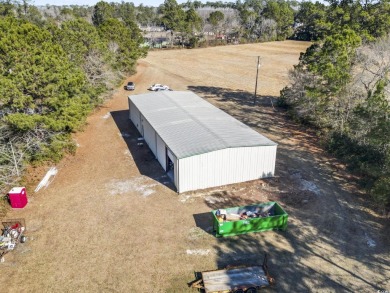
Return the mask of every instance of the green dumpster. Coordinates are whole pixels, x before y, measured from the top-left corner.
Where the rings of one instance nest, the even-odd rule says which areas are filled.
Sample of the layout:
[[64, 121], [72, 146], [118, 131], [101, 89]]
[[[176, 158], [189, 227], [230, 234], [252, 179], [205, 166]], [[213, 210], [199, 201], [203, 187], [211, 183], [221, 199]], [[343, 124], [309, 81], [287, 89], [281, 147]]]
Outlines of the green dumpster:
[[287, 228], [288, 215], [277, 202], [269, 202], [265, 203], [261, 203], [253, 205], [214, 210], [212, 212], [214, 221], [213, 226], [216, 237], [221, 237], [237, 235], [252, 232], [256, 232], [272, 230], [281, 230], [285, 231]]

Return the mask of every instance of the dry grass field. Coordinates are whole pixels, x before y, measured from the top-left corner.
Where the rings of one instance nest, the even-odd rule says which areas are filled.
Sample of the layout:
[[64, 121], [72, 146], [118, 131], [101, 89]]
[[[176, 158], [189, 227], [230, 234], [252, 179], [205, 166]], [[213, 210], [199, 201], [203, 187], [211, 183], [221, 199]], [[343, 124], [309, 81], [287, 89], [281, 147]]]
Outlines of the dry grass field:
[[[390, 288], [389, 222], [368, 207], [364, 195], [354, 183], [357, 179], [346, 172], [344, 167], [319, 148], [316, 136], [287, 120], [284, 111], [272, 106], [280, 91], [288, 82], [287, 74], [309, 43], [288, 41], [280, 42], [186, 50], [155, 51], [139, 62], [137, 74], [128, 79], [136, 82], [135, 92], [125, 92], [121, 87], [107, 103], [90, 116], [85, 130], [74, 137], [79, 146], [75, 155], [67, 157], [56, 166], [59, 172], [49, 187], [34, 194], [33, 190], [49, 168], [30, 169], [29, 179], [29, 203], [25, 209], [9, 211], [7, 218], [26, 218], [28, 242], [21, 245], [0, 264], [1, 292], [197, 292], [186, 287], [194, 278], [194, 272], [223, 268], [229, 265], [261, 264], [264, 253], [268, 253], [270, 274], [276, 279], [276, 285], [267, 291], [274, 292], [374, 292]], [[128, 119], [127, 96], [145, 92], [151, 83], [166, 83], [175, 90], [191, 90], [279, 144], [275, 178], [260, 180], [177, 195], [169, 180], [146, 146], [137, 147], [137, 131]], [[286, 232], [256, 233], [219, 239], [212, 236], [209, 211], [213, 209], [268, 201], [277, 200], [289, 214], [289, 226]], [[261, 56], [257, 100], [253, 105], [257, 56]]]

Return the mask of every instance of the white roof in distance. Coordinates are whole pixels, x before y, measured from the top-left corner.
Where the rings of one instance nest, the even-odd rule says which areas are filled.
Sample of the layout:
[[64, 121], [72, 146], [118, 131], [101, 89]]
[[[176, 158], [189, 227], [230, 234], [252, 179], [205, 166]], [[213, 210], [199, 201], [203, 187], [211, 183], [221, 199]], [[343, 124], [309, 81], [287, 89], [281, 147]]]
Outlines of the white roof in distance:
[[191, 91], [161, 91], [150, 93], [129, 96], [129, 98], [139, 110], [178, 159], [223, 149], [230, 148], [278, 145], [277, 144], [221, 110], [201, 98]]

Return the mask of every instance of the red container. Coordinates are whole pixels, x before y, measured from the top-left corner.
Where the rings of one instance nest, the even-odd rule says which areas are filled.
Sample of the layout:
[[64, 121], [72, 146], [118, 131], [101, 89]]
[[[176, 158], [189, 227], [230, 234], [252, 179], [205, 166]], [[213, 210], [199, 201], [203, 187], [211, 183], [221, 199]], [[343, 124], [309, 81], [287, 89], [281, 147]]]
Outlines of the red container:
[[27, 200], [27, 196], [25, 187], [13, 187], [8, 194], [10, 203], [12, 208], [24, 208], [26, 205], [28, 201]]

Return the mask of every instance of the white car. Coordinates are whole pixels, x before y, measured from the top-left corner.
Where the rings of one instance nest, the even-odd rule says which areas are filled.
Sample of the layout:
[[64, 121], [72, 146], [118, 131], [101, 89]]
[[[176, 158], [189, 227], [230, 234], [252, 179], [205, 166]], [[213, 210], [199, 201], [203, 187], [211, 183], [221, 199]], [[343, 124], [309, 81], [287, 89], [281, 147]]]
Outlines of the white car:
[[160, 84], [154, 84], [148, 88], [150, 89], [148, 90], [155, 91], [161, 91], [170, 90], [169, 86]]

